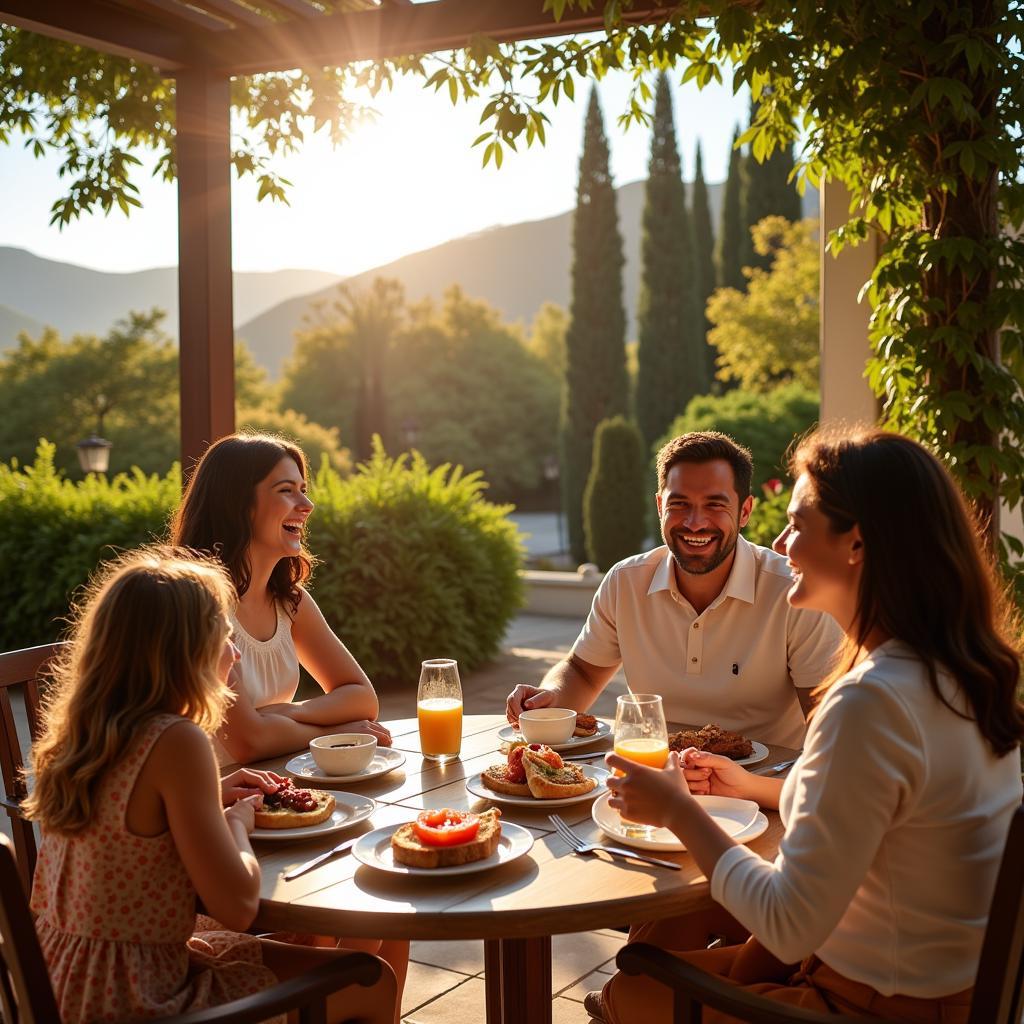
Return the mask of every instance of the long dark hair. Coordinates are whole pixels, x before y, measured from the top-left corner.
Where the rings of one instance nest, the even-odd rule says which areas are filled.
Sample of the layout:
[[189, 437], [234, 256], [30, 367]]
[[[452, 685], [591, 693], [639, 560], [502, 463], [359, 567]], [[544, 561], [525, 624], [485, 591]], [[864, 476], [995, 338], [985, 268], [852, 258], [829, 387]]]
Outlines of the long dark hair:
[[[300, 448], [282, 438], [259, 434], [233, 434], [218, 440], [206, 450], [192, 474], [181, 503], [171, 520], [171, 543], [214, 555], [227, 566], [239, 598], [247, 592], [251, 579], [251, 568], [247, 554], [253, 536], [252, 523], [256, 487], [285, 456], [294, 461], [303, 479], [307, 476], [306, 460]], [[299, 588], [311, 575], [314, 560], [303, 544], [299, 555], [281, 558], [272, 573], [267, 587], [274, 599], [287, 604], [294, 615], [302, 598]]]
[[840, 432], [820, 431], [801, 441], [791, 459], [792, 475], [808, 474], [818, 505], [834, 532], [845, 533], [858, 524], [864, 544], [864, 562], [858, 594], [853, 636], [846, 641], [837, 670], [818, 690], [823, 690], [852, 667], [868, 635], [877, 628], [908, 645], [927, 666], [931, 686], [938, 699], [955, 711], [939, 690], [937, 670], [944, 667], [963, 690], [977, 726], [998, 757], [1015, 749], [1024, 737], [1024, 710], [1015, 696], [1020, 674], [1019, 637], [1011, 642], [1011, 620], [1006, 603], [961, 494], [939, 461], [922, 446], [902, 436], [873, 429]]

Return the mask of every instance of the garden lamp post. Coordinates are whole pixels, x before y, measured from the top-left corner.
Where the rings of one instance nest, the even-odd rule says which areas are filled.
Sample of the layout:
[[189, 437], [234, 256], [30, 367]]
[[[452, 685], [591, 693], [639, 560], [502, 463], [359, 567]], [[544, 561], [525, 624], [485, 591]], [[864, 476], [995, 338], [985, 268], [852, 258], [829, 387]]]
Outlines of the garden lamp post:
[[[544, 458], [542, 469], [543, 476], [546, 482], [554, 486], [557, 494], [557, 482], [560, 476], [560, 467], [558, 457], [552, 453]], [[560, 493], [556, 516], [559, 550], [559, 555], [565, 551], [565, 545], [563, 537], [563, 523]]]
[[110, 450], [113, 444], [102, 437], [103, 429], [103, 417], [109, 406], [105, 397], [100, 395], [97, 402], [97, 430], [76, 444], [77, 451], [80, 465], [84, 473], [104, 473], [108, 470]]

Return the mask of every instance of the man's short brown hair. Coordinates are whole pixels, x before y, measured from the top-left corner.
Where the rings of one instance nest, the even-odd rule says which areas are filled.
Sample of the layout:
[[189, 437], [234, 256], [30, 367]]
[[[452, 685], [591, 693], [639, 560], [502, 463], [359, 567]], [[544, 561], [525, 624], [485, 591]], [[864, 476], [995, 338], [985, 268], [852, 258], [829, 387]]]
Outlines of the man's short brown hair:
[[678, 463], [702, 463], [718, 460], [725, 460], [733, 470], [734, 486], [741, 503], [749, 496], [753, 471], [753, 462], [751, 452], [728, 436], [718, 431], [697, 431], [678, 436], [665, 444], [658, 453], [656, 462], [659, 492], [664, 489], [669, 471]]

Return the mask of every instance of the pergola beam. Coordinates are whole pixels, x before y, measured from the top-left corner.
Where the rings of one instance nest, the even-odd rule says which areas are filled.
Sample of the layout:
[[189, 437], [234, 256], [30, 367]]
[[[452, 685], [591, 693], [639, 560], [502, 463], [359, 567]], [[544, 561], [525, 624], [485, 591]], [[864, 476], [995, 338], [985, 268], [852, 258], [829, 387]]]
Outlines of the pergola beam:
[[192, 464], [212, 441], [234, 431], [234, 348], [230, 186], [230, 83], [227, 76], [200, 69], [189, 69], [177, 75], [177, 152], [179, 227], [179, 321], [180, 421], [183, 473], [189, 474]]
[[[362, 12], [337, 13], [312, 20], [298, 19], [265, 28], [240, 27], [211, 41], [210, 66], [232, 75], [281, 71], [310, 66], [329, 66], [361, 61], [455, 49], [465, 46], [474, 35], [485, 35], [502, 42], [604, 30], [603, 8], [586, 11], [572, 10], [558, 23], [543, 8], [542, 0], [445, 0], [441, 2], [402, 6], [388, 6]], [[639, 0], [623, 14], [631, 22], [647, 22], [671, 15], [677, 5], [667, 0]]]
[[5, 0], [0, 0], [0, 22], [90, 48], [146, 62], [164, 70], [173, 71], [197, 62], [202, 51], [196, 46], [192, 37], [174, 28], [154, 21], [132, 9], [99, 0]]

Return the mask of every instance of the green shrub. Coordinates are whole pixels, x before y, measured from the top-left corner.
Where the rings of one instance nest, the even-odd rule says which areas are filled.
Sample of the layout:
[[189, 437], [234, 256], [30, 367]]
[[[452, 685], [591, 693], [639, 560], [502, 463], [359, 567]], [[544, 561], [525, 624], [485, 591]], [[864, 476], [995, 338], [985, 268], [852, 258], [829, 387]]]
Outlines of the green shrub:
[[743, 532], [746, 539], [769, 548], [785, 527], [787, 522], [787, 509], [792, 493], [792, 489], [784, 489], [779, 494], [763, 497], [755, 495], [755, 504], [750, 518]]
[[584, 527], [588, 557], [605, 572], [620, 560], [638, 552], [643, 544], [646, 533], [646, 470], [643, 441], [637, 427], [622, 416], [601, 421], [595, 433], [592, 466], [583, 497]]
[[165, 477], [147, 476], [138, 470], [110, 478], [92, 476], [76, 483], [64, 477], [54, 466], [55, 445], [41, 440], [34, 464], [20, 469], [16, 462], [0, 465], [0, 623], [0, 651], [52, 642], [60, 635], [72, 595], [101, 561], [119, 552], [159, 538], [165, 533], [169, 511], [180, 497], [181, 487], [177, 467]]
[[[310, 521], [311, 547], [321, 560], [311, 587], [325, 615], [372, 678], [416, 683], [420, 661], [430, 656], [451, 656], [470, 669], [497, 653], [507, 624], [521, 603], [519, 536], [506, 508], [483, 501], [484, 481], [446, 466], [430, 471], [421, 458], [392, 461], [380, 449], [353, 477], [344, 480], [325, 461], [310, 488], [318, 509]], [[71, 482], [54, 469], [54, 446], [42, 441], [33, 466], [0, 465], [0, 651], [47, 643], [59, 637], [72, 595], [101, 561], [119, 551], [164, 537], [170, 511], [181, 497], [178, 468], [162, 478], [133, 474]]]
[[784, 456], [794, 438], [806, 432], [818, 420], [819, 400], [816, 393], [796, 384], [789, 384], [765, 393], [754, 394], [737, 389], [718, 395], [700, 396], [691, 400], [683, 414], [676, 418], [658, 447], [679, 434], [701, 430], [719, 430], [751, 449], [754, 461], [753, 494], [760, 495], [762, 484], [768, 479], [785, 477]]
[[373, 456], [345, 481], [327, 467], [318, 471], [312, 493], [318, 509], [310, 521], [310, 548], [323, 563], [317, 570], [312, 589], [325, 615], [372, 679], [416, 684], [422, 659], [451, 656], [469, 669], [496, 655], [507, 625], [523, 600], [518, 572], [523, 549], [514, 523], [506, 517], [511, 507], [491, 504], [481, 497], [486, 485], [478, 473], [464, 475], [460, 467], [441, 466], [431, 470], [419, 454], [390, 459], [377, 439]]

